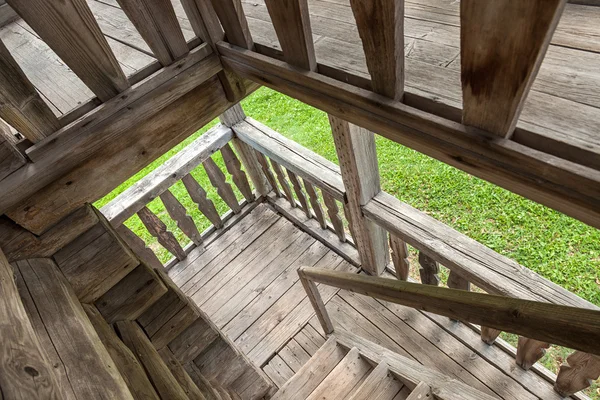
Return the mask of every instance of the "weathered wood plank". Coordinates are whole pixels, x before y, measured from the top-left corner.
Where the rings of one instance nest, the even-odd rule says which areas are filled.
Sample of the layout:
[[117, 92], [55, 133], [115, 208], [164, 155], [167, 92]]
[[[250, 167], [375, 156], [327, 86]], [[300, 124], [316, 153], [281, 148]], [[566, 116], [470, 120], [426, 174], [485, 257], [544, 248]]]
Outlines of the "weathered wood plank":
[[270, 185], [273, 189], [278, 197], [282, 197], [282, 193], [272, 172], [268, 162], [266, 158], [262, 153], [255, 149], [255, 154], [258, 161], [266, 178]]
[[304, 186], [309, 196], [310, 204], [316, 219], [319, 223], [322, 229], [327, 229], [327, 223], [324, 216], [323, 210], [320, 203], [316, 192], [314, 187], [311, 183], [304, 179], [303, 180]]
[[497, 329], [490, 328], [482, 326], [481, 329], [481, 338], [486, 344], [491, 345], [493, 344], [498, 337], [502, 331]]
[[52, 111], [41, 98], [32, 84], [21, 69], [2, 41], [0, 40], [0, 90], [0, 117], [11, 125], [34, 144], [60, 128], [60, 123]]
[[391, 256], [397, 278], [404, 281], [408, 280], [409, 275], [410, 271], [410, 264], [408, 258], [408, 249], [406, 243], [402, 240], [392, 233], [389, 233], [389, 244], [391, 251]]
[[197, 246], [202, 245], [203, 240], [199, 231], [193, 219], [187, 213], [187, 211], [181, 203], [173, 194], [170, 190], [168, 190], [159, 195], [167, 211], [173, 220], [175, 220], [179, 229]]
[[311, 218], [311, 215], [307, 200], [303, 190], [303, 188], [298, 177], [294, 173], [287, 169], [286, 168], [287, 175], [291, 182], [295, 193], [300, 203], [301, 208], [306, 213], [307, 218]]
[[461, 76], [463, 91], [463, 124], [480, 128], [502, 137], [511, 137], [530, 88], [540, 67], [551, 38], [566, 4], [566, 0], [516, 2], [508, 0], [497, 1], [492, 4], [483, 4], [476, 0], [469, 0], [460, 2], [461, 28]]
[[[349, 400], [367, 400], [371, 399], [384, 400], [393, 400], [404, 385], [399, 381], [390, 373], [388, 365], [384, 362], [377, 365], [352, 396]], [[423, 400], [427, 399], [419, 399]]]
[[253, 183], [256, 190], [260, 195], [265, 196], [271, 191], [271, 186], [267, 177], [262, 170], [262, 166], [254, 150], [245, 143], [235, 137], [232, 141], [234, 148], [239, 155], [242, 163]]
[[187, 174], [181, 179], [188, 193], [192, 199], [197, 204], [199, 211], [203, 212], [203, 215], [209, 219], [216, 228], [220, 228], [223, 224], [221, 218], [212, 201], [207, 197], [207, 193], [191, 174]]
[[252, 202], [255, 198], [245, 173], [241, 168], [241, 164], [237, 157], [229, 145], [227, 144], [221, 148], [221, 153], [227, 170], [231, 176], [233, 181], [247, 201]]
[[151, 235], [157, 239], [160, 244], [172, 254], [180, 260], [185, 259], [186, 255], [183, 249], [175, 237], [172, 232], [168, 231], [167, 226], [151, 211], [145, 206], [136, 213]]
[[175, 379], [179, 384], [190, 400], [207, 400], [205, 396], [201, 390], [179, 362], [168, 347], [164, 347], [158, 351], [159, 354], [163, 361], [167, 366]]
[[324, 202], [327, 209], [327, 213], [337, 235], [339, 239], [342, 243], [346, 242], [346, 237], [345, 230], [342, 219], [339, 214], [339, 209], [336, 200], [327, 193], [322, 192]]
[[417, 385], [406, 399], [407, 400], [423, 400], [429, 398], [433, 396], [432, 389], [427, 383], [423, 382], [422, 382]]
[[8, 2], [17, 12], [56, 53], [102, 101], [106, 101], [127, 89], [129, 84], [98, 25], [91, 11], [84, 0], [70, 0], [58, 3], [35, 0], [22, 1], [10, 0]]
[[163, 66], [169, 65], [174, 61], [184, 56], [189, 52], [187, 44], [182, 32], [174, 10], [169, 0], [117, 0], [122, 9], [135, 26], [138, 31], [151, 49], [153, 53]]
[[218, 16], [227, 37], [227, 41], [235, 45], [248, 49], [252, 49], [254, 45], [245, 15], [242, 7], [241, 0], [212, 0], [213, 7]]
[[0, 326], [0, 333], [2, 346], [0, 366], [0, 392], [4, 398], [11, 399], [43, 398], [52, 399], [62, 399], [62, 390], [59, 386], [52, 366], [43, 350], [22, 302], [16, 285], [12, 269], [2, 251], [0, 249], [0, 317], [3, 322]]
[[134, 254], [144, 263], [154, 269], [159, 269], [163, 268], [163, 265], [158, 258], [152, 249], [151, 249], [145, 245], [147, 244], [125, 225], [121, 225], [115, 229], [125, 243], [129, 246]]
[[600, 357], [576, 351], [567, 357], [567, 363], [561, 366], [557, 378], [554, 388], [562, 396], [567, 397], [581, 390], [588, 388], [592, 382], [600, 377]]
[[11, 127], [7, 125], [0, 119], [0, 181], [27, 163], [27, 161], [21, 152], [18, 150], [16, 140], [13, 134]]
[[212, 185], [217, 189], [217, 194], [221, 197], [234, 213], [238, 214], [241, 210], [237, 199], [230, 184], [226, 180], [225, 175], [217, 165], [212, 158], [208, 158], [203, 163], [204, 168]]
[[288, 182], [287, 177], [284, 172], [282, 167], [272, 159], [270, 161], [272, 167], [275, 172], [278, 181], [283, 191], [285, 197], [288, 201], [291, 207], [293, 208], [297, 206], [296, 202], [293, 196], [293, 194]]
[[316, 285], [313, 281], [307, 280], [304, 274], [302, 268], [298, 272], [301, 282], [304, 288], [308, 298], [312, 305], [315, 310], [315, 312], [324, 332], [328, 335], [333, 333], [334, 329], [333, 325], [326, 310], [325, 305]]
[[440, 284], [439, 271], [439, 264], [433, 259], [428, 255], [421, 250], [419, 253], [418, 259], [420, 267], [419, 271], [421, 280], [421, 283], [429, 285], [437, 286]]

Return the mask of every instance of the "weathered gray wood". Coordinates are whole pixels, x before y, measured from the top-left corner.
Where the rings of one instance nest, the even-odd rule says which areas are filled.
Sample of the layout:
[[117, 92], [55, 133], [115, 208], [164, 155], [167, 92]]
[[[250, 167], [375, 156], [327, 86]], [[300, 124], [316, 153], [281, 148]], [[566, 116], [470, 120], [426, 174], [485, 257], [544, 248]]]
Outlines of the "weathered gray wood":
[[309, 70], [316, 71], [317, 65], [311, 28], [307, 0], [266, 0], [265, 2], [282, 49], [285, 60], [294, 66]]
[[153, 334], [150, 338], [153, 344], [157, 349], [161, 349], [168, 345], [172, 341], [183, 332], [199, 318], [199, 315], [197, 311], [189, 302], [189, 300], [184, 301], [184, 306], [170, 319]]
[[169, 343], [169, 347], [179, 361], [183, 364], [190, 362], [196, 358], [216, 340], [220, 340], [220, 337], [217, 331], [203, 318], [198, 318], [193, 324], [188, 327]]
[[115, 229], [123, 240], [131, 249], [134, 254], [144, 263], [154, 269], [162, 269], [163, 265], [158, 258], [152, 249], [146, 246], [146, 243], [125, 225], [121, 225]]
[[14, 136], [11, 127], [7, 125], [0, 119], [0, 181], [24, 165], [27, 161], [21, 152], [17, 149], [17, 140]]
[[241, 211], [238, 201], [230, 185], [226, 180], [224, 174], [211, 157], [203, 162], [204, 168], [212, 185], [217, 189], [217, 193], [236, 214]]
[[277, 177], [278, 182], [282, 189], [285, 197], [289, 203], [292, 208], [296, 207], [296, 202], [294, 198], [286, 176], [282, 168], [278, 163], [271, 159], [271, 165]]
[[241, 0], [212, 0], [212, 4], [218, 16], [227, 37], [228, 42], [246, 49], [252, 49], [254, 45], [245, 15], [242, 7]]
[[98, 335], [128, 387], [134, 399], [146, 399], [150, 400], [155, 399], [159, 399], [141, 364], [129, 348], [123, 343], [114, 330], [104, 319], [96, 307], [88, 304], [82, 304], [86, 313]]
[[182, 32], [171, 2], [167, 0], [117, 0], [122, 9], [152, 50], [153, 53], [163, 66], [169, 65], [174, 61], [184, 56], [189, 52], [187, 44]]
[[187, 211], [178, 199], [174, 196], [170, 190], [168, 190], [159, 195], [167, 211], [173, 220], [175, 220], [179, 229], [188, 236], [196, 246], [202, 245], [203, 240], [193, 219], [187, 213]]
[[35, 307], [41, 318], [53, 346], [64, 364], [68, 380], [77, 398], [107, 398], [132, 399], [132, 395], [103, 344], [99, 338], [75, 294], [66, 280], [52, 260], [48, 259], [33, 259], [27, 261], [19, 262], [19, 269]]
[[294, 173], [286, 169], [287, 175], [291, 182], [295, 193], [297, 198], [300, 203], [302, 209], [305, 213], [309, 219], [311, 215], [306, 196], [303, 191], [303, 189], [299, 179]]
[[451, 270], [448, 277], [448, 281], [447, 284], [449, 288], [452, 288], [456, 289], [469, 291], [470, 289], [470, 282], [462, 277], [461, 275], [456, 272]]
[[374, 134], [360, 127], [350, 124], [346, 121], [330, 115], [329, 120], [331, 127], [343, 181], [347, 196], [347, 208], [352, 224], [352, 231], [355, 242], [360, 255], [363, 268], [374, 275], [379, 275], [384, 271], [389, 259], [387, 233], [383, 228], [366, 219], [362, 214], [361, 207], [381, 190]]
[[298, 274], [307, 295], [314, 309], [318, 319], [325, 333], [329, 334], [333, 333], [334, 329], [333, 325], [326, 310], [325, 305], [316, 285], [314, 282], [307, 279], [306, 278], [302, 269], [298, 269]]
[[259, 195], [266, 196], [271, 190], [271, 186], [266, 175], [264, 173], [255, 151], [245, 143], [236, 138], [235, 137], [232, 141], [234, 147], [240, 158], [243, 165]]
[[395, 379], [393, 375], [390, 373], [388, 365], [384, 362], [377, 365], [352, 396], [349, 400], [367, 400], [371, 399], [382, 400], [393, 400], [403, 386], [401, 382]]
[[384, 96], [397, 100], [402, 100], [404, 89], [404, 0], [378, 0], [374, 1], [352, 0], [350, 2], [362, 43], [366, 58], [366, 63], [370, 74], [373, 91]]
[[255, 198], [245, 173], [241, 168], [241, 164], [237, 157], [229, 145], [227, 144], [221, 148], [221, 152], [227, 170], [231, 176], [233, 181], [247, 201], [252, 202]]
[[193, 170], [207, 159], [232, 138], [233, 134], [231, 130], [222, 126], [218, 126], [211, 129], [172, 157], [159, 167], [126, 190], [101, 209], [102, 213], [107, 217], [113, 227], [118, 226], [174, 184], [181, 179], [186, 183], [190, 178], [183, 179]]
[[[486, 130], [502, 137], [511, 137], [530, 88], [536, 76], [567, 0], [516, 2], [508, 0], [496, 1], [493, 5], [483, 4], [476, 0], [468, 0], [460, 3], [461, 27], [461, 75], [463, 91], [463, 123]], [[498, 43], [504, 43], [499, 48]]]
[[120, 321], [116, 323], [116, 327], [124, 343], [131, 349], [145, 369], [149, 377], [153, 383], [159, 395], [163, 398], [183, 400], [188, 400], [188, 397], [154, 347], [136, 321]]
[[7, 25], [12, 22], [18, 20], [19, 18], [18, 14], [7, 4], [0, 2], [0, 15], [0, 27]]
[[523, 369], [528, 370], [540, 359], [546, 354], [546, 350], [551, 344], [546, 342], [527, 338], [520, 336], [518, 342], [516, 360], [517, 365], [521, 366]]
[[421, 283], [429, 285], [438, 286], [440, 282], [439, 273], [439, 264], [432, 258], [422, 251], [420, 251], [418, 259], [420, 265], [419, 274], [420, 272]]
[[181, 179], [188, 193], [194, 202], [197, 204], [199, 211], [201, 211], [205, 217], [207, 217], [216, 228], [220, 228], [223, 224], [222, 220], [212, 201], [207, 197], [207, 193], [191, 174], [187, 174]]
[[431, 387], [427, 384], [423, 382], [420, 382], [413, 390], [407, 398], [406, 400], [425, 400], [433, 397], [433, 395]]
[[184, 368], [174, 356], [170, 349], [167, 346], [158, 351], [160, 356], [169, 369], [172, 375], [189, 398], [191, 400], [206, 400], [205, 396]]
[[55, 115], [42, 99], [1, 40], [0, 41], [0, 93], [0, 117], [11, 125], [31, 142], [36, 143], [60, 128], [60, 123]]
[[391, 256], [394, 266], [395, 273], [397, 278], [404, 281], [408, 280], [410, 269], [410, 264], [408, 258], [408, 249], [406, 243], [402, 240], [392, 233], [389, 233], [389, 244], [391, 251]]
[[246, 116], [244, 111], [240, 103], [237, 103], [222, 114], [219, 117], [220, 122], [225, 126], [230, 128], [234, 125], [244, 120], [245, 120]]
[[322, 229], [327, 229], [327, 223], [324, 216], [323, 210], [320, 203], [315, 189], [311, 183], [304, 179], [303, 180], [304, 186], [309, 196], [310, 202], [314, 215], [316, 219], [319, 223]]
[[567, 357], [566, 364], [561, 365], [554, 388], [562, 396], [567, 397], [579, 391], [587, 388], [596, 380], [600, 377], [600, 357], [576, 351]]
[[256, 149], [255, 154], [257, 159], [267, 180], [272, 188], [275, 192], [278, 197], [282, 197], [282, 193], [272, 172], [268, 162], [265, 156]]
[[59, 5], [55, 3], [37, 0], [20, 1], [14, 0], [7, 1], [17, 12], [56, 53], [102, 101], [106, 101], [128, 88], [129, 84], [86, 2], [82, 0], [70, 0], [63, 2]]
[[180, 260], [185, 259], [186, 255], [183, 249], [175, 237], [172, 232], [168, 231], [167, 227], [154, 213], [145, 206], [136, 213], [150, 234], [156, 238], [161, 245]]
[[344, 226], [339, 214], [339, 209], [336, 200], [327, 193], [326, 192], [322, 192], [324, 202], [327, 209], [327, 213], [336, 233], [338, 237], [341, 242], [346, 242], [346, 236]]
[[0, 359], [0, 392], [4, 398], [9, 399], [45, 398], [50, 399], [62, 399], [62, 394], [51, 364], [42, 348], [19, 295], [15, 282], [12, 269], [2, 251], [0, 249], [0, 317], [3, 322], [0, 326], [0, 332], [2, 347]]

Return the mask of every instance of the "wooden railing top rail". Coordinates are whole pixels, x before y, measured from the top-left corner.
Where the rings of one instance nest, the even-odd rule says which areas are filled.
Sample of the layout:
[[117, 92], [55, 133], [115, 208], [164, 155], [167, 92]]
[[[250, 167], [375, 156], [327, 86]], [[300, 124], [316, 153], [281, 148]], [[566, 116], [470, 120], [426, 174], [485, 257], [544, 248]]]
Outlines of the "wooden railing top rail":
[[[600, 356], [600, 310], [593, 310], [478, 293], [419, 284], [390, 279], [334, 271], [321, 268], [301, 268], [298, 272], [303, 282], [321, 283], [398, 304], [464, 321], [486, 326], [538, 340], [564, 346]], [[331, 333], [334, 327], [325, 318], [324, 329]], [[324, 310], [324, 306], [320, 305], [317, 297], [317, 310]]]

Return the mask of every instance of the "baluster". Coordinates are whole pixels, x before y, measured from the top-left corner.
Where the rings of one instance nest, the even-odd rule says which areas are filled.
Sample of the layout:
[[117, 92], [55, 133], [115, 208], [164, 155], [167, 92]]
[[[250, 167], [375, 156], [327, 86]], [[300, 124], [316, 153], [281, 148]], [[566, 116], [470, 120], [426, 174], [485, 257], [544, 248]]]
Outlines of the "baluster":
[[578, 351], [575, 351], [567, 357], [567, 364], [563, 364], [560, 368], [554, 388], [562, 397], [567, 397], [579, 391], [590, 387], [592, 383], [600, 377], [600, 357], [598, 356]]
[[493, 344], [502, 331], [492, 328], [482, 326], [481, 329], [481, 338], [486, 344], [491, 345]]
[[344, 203], [342, 206], [344, 213], [344, 215], [348, 223], [348, 227], [352, 238], [354, 239], [354, 243], [356, 244], [356, 236], [354, 224], [352, 218], [352, 214], [350, 211], [350, 206], [348, 203]]
[[285, 175], [280, 165], [271, 159], [271, 164], [276, 174], [277, 178], [290, 205], [293, 209], [296, 205], [295, 200], [292, 193], [291, 189], [288, 183]]
[[440, 279], [438, 275], [439, 271], [439, 264], [434, 260], [422, 251], [420, 251], [418, 261], [419, 259], [420, 268], [419, 273], [420, 271], [421, 283], [431, 285], [438, 286], [440, 282]]
[[186, 255], [183, 249], [172, 233], [168, 231], [166, 225], [151, 211], [145, 206], [137, 213], [137, 214], [140, 219], [150, 234], [156, 238], [161, 245], [176, 257], [180, 261], [186, 258]]
[[329, 217], [331, 221], [335, 231], [338, 237], [341, 242], [346, 242], [345, 232], [342, 220], [339, 215], [339, 210], [335, 199], [326, 192], [322, 191], [322, 194], [327, 211]]
[[516, 363], [524, 369], [527, 370], [531, 368], [535, 363], [545, 355], [547, 349], [550, 345], [549, 343], [533, 339], [531, 339], [520, 336], [518, 340], [517, 352], [516, 357]]
[[160, 195], [161, 200], [172, 219], [176, 222], [179, 229], [191, 239], [196, 246], [201, 246], [203, 242], [201, 235], [196, 225], [191, 217], [187, 214], [187, 210], [173, 194], [169, 189]]
[[395, 268], [397, 280], [398, 279], [406, 282], [409, 276], [410, 266], [408, 258], [408, 251], [407, 244], [401, 239], [392, 233], [389, 233], [389, 242], [390, 248], [392, 252], [391, 257]]
[[311, 183], [303, 179], [304, 185], [309, 197], [312, 208], [316, 218], [320, 225], [322, 229], [327, 229], [327, 223], [324, 216], [323, 210], [320, 203], [315, 189]]
[[255, 151], [257, 159], [267, 180], [275, 192], [277, 197], [282, 197], [282, 194], [274, 176], [265, 157], [261, 152]]
[[308, 218], [311, 218], [311, 215], [307, 200], [302, 188], [302, 186], [297, 176], [292, 172], [286, 168], [287, 173], [289, 178], [292, 183], [294, 190], [295, 194], [299, 201], [303, 210]]
[[233, 191], [230, 184], [226, 182], [226, 179], [224, 174], [212, 159], [211, 157], [202, 163], [212, 185], [216, 188], [219, 195], [232, 210], [236, 214], [241, 213], [241, 208]]
[[147, 246], [145, 242], [126, 226], [122, 224], [116, 230], [125, 243], [129, 246], [135, 255], [144, 263], [148, 266], [154, 269], [163, 269], [164, 267], [152, 249]]
[[219, 214], [215, 207], [213, 202], [207, 197], [207, 193], [191, 174], [188, 174], [181, 179], [190, 197], [197, 205], [200, 212], [217, 228], [221, 228], [223, 224]]
[[223, 157], [227, 171], [231, 174], [233, 181], [247, 201], [251, 202], [255, 200], [255, 198], [246, 175], [244, 171], [241, 168], [241, 164], [237, 157], [229, 145], [227, 144], [221, 148], [221, 153]]
[[[454, 270], [450, 270], [450, 275], [449, 273], [447, 284], [449, 288], [451, 288], [461, 290], [470, 291], [470, 282], [454, 271]], [[459, 320], [453, 319], [451, 320], [455, 321]]]

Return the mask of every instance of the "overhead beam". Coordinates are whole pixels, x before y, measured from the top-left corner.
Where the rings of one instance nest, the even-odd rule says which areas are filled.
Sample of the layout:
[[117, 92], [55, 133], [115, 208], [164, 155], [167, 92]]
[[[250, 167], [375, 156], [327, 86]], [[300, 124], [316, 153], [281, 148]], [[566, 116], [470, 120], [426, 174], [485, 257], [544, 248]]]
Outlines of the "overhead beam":
[[566, 0], [530, 0], [526, 1], [510, 0], [483, 1], [477, 0], [465, 0], [460, 3], [461, 49], [461, 75], [463, 94], [463, 110], [462, 119], [464, 124], [477, 127], [502, 137], [510, 137], [514, 131], [527, 95], [540, 67], [554, 31], [566, 4]]

